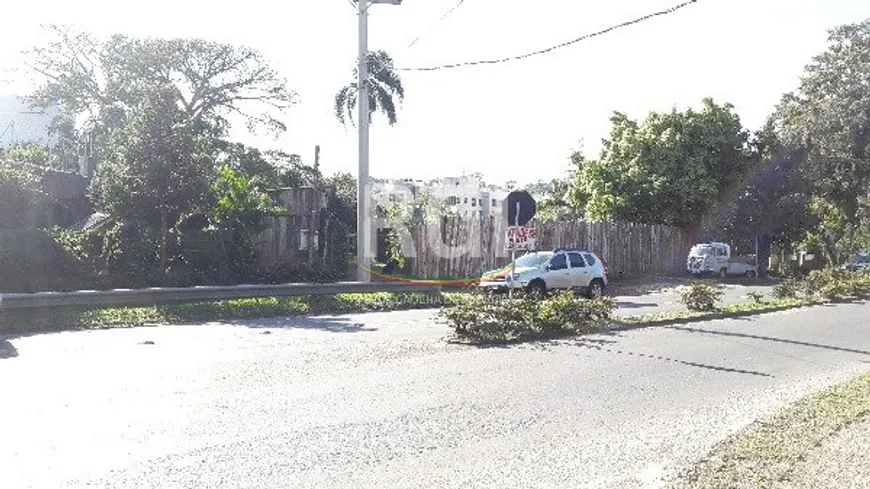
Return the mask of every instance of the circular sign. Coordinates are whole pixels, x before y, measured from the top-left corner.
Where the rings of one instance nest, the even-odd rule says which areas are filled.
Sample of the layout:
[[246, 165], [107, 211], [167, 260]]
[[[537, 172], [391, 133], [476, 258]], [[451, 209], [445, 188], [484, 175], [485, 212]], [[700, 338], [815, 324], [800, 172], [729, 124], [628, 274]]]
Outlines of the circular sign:
[[526, 190], [517, 190], [510, 193], [505, 200], [505, 204], [507, 208], [507, 224], [511, 226], [524, 226], [533, 218], [536, 212], [536, 203], [533, 197]]

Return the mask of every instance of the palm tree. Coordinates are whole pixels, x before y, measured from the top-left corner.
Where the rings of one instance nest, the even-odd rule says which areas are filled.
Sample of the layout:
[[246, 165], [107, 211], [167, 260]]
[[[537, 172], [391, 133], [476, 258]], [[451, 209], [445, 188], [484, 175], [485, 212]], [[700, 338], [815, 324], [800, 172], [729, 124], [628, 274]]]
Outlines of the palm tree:
[[[401, 101], [404, 97], [404, 89], [400, 78], [395, 70], [392, 58], [384, 51], [368, 52], [367, 59], [369, 92], [369, 121], [376, 111], [380, 110], [387, 116], [390, 126], [397, 123], [395, 96]], [[354, 82], [340, 90], [335, 97], [335, 109], [336, 115], [341, 123], [345, 124], [349, 121], [353, 124], [358, 92], [357, 82]], [[354, 69], [353, 75], [354, 79], [358, 79], [358, 69]]]

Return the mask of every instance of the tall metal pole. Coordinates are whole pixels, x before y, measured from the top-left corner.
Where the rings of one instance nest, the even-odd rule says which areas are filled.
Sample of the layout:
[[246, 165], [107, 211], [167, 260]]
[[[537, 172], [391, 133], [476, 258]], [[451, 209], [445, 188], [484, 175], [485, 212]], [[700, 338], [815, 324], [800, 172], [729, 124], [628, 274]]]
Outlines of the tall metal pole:
[[[513, 299], [513, 292], [515, 276], [516, 264], [516, 247], [515, 245], [511, 247], [511, 267], [510, 276], [511, 284], [508, 291], [509, 293], [509, 299]], [[516, 212], [514, 221], [513, 226], [516, 227], [518, 226], [518, 220], [520, 212], [520, 204], [521, 203], [517, 202], [516, 207]]]
[[359, 282], [370, 282], [370, 277], [369, 269], [371, 224], [369, 208], [369, 114], [368, 69], [367, 63], [368, 53], [368, 33], [367, 12], [370, 0], [357, 0], [359, 21], [359, 61], [357, 88], [359, 116], [358, 142], [359, 146], [357, 204], [357, 277]]

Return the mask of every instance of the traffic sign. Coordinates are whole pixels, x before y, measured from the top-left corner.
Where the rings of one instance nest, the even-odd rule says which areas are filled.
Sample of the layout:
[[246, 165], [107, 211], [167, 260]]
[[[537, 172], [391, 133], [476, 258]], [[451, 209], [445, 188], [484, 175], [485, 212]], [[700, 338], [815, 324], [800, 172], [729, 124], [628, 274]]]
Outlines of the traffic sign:
[[534, 216], [536, 212], [536, 203], [533, 197], [526, 190], [519, 190], [510, 192], [505, 200], [505, 204], [507, 211], [507, 224], [510, 226], [525, 226]]
[[506, 250], [509, 251], [534, 251], [536, 246], [537, 232], [535, 228], [519, 226], [510, 226], [506, 228], [505, 240]]

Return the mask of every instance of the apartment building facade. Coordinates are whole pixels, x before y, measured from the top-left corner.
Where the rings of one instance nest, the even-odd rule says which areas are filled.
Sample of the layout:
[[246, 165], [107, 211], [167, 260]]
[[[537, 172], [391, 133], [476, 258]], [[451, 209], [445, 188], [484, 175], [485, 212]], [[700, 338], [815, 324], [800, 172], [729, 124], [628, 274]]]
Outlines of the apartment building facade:
[[454, 177], [447, 177], [427, 182], [409, 179], [397, 180], [374, 180], [372, 188], [372, 197], [377, 205], [385, 207], [397, 204], [413, 202], [420, 195], [424, 192], [428, 192], [430, 198], [444, 206], [446, 213], [468, 218], [501, 215], [503, 202], [509, 192], [507, 189], [494, 185], [486, 185], [482, 178], [479, 174]]

